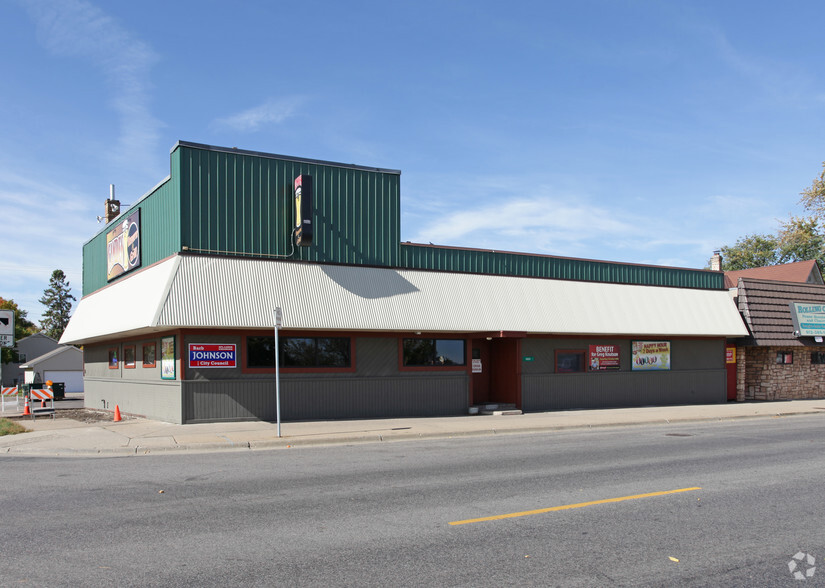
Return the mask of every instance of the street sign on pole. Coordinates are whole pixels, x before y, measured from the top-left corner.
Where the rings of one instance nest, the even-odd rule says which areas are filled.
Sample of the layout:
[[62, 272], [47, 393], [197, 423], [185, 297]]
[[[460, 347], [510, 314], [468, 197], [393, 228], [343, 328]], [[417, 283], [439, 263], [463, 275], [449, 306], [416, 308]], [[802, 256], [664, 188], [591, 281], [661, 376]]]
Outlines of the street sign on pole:
[[14, 347], [14, 311], [9, 309], [0, 309], [0, 347]]

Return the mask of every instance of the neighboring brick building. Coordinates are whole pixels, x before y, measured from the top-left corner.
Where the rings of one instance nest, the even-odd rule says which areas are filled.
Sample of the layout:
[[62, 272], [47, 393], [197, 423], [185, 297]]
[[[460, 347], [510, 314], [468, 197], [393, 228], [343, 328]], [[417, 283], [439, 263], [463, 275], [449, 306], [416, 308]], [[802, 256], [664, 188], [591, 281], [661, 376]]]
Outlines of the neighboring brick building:
[[815, 284], [739, 277], [737, 284], [738, 308], [751, 335], [737, 341], [737, 400], [777, 400], [825, 398], [825, 344], [822, 337], [797, 336], [791, 314], [790, 303], [825, 304], [825, 285]]

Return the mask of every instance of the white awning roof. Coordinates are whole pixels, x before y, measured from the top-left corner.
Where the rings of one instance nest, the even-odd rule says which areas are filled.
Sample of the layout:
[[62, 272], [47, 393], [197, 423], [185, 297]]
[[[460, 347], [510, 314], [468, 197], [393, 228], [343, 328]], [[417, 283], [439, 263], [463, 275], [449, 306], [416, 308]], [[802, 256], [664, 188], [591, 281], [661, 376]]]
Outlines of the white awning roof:
[[82, 299], [60, 342], [79, 344], [121, 336], [163, 331], [173, 328], [273, 328], [273, 307], [282, 307], [284, 329], [450, 332], [523, 332], [537, 334], [679, 336], [744, 336], [748, 333], [727, 291], [719, 291], [427, 271], [314, 264], [284, 261], [181, 255], [168, 259]]

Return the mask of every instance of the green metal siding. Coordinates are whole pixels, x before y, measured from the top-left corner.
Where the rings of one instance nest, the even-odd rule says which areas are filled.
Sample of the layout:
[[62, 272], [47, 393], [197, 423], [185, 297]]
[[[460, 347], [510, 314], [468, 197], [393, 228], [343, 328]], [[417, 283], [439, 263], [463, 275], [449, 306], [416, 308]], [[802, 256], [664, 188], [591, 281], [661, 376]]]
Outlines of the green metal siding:
[[196, 147], [180, 144], [176, 150], [180, 158], [180, 178], [182, 226], [182, 244], [193, 251], [260, 257], [288, 256], [292, 250], [291, 239], [294, 217], [293, 181], [299, 174], [307, 174], [313, 177], [314, 191], [313, 244], [308, 247], [296, 247], [292, 258], [307, 261], [392, 266], [398, 266], [400, 245], [400, 203], [399, 174], [382, 171], [372, 171], [254, 154]]
[[647, 266], [545, 256], [478, 250], [472, 250], [401, 243], [401, 268], [477, 273], [587, 281], [679, 287], [705, 289], [724, 289], [724, 277], [721, 272], [653, 266]]
[[[107, 285], [106, 234], [124, 217], [137, 209], [141, 210], [140, 236], [141, 242], [141, 267], [146, 267], [180, 251], [180, 212], [177, 196], [178, 192], [177, 181], [173, 172], [172, 177], [161, 184], [151, 192], [125, 211], [92, 239], [83, 246], [83, 296], [89, 294]], [[174, 171], [175, 158], [172, 161]]]

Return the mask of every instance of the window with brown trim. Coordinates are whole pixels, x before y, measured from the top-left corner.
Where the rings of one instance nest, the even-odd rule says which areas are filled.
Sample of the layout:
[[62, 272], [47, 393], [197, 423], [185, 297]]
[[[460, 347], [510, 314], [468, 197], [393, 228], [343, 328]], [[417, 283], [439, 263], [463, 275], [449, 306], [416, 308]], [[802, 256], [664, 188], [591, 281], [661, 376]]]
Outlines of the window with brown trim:
[[466, 341], [462, 339], [438, 339], [411, 338], [403, 340], [403, 367], [433, 367], [462, 366], [466, 365]]
[[[349, 338], [343, 337], [279, 337], [279, 367], [286, 368], [351, 368], [351, 343]], [[274, 336], [251, 336], [246, 339], [247, 368], [275, 368], [274, 349]]]
[[151, 343], [143, 345], [142, 350], [142, 368], [152, 368], [156, 367], [156, 343]]
[[134, 369], [136, 366], [136, 348], [133, 344], [128, 346], [124, 346], [123, 351], [123, 367], [126, 369]]
[[117, 348], [110, 348], [108, 351], [108, 365], [109, 369], [117, 369], [118, 367], [119, 356]]
[[556, 373], [577, 373], [586, 371], [586, 354], [585, 350], [557, 350], [555, 353], [555, 369]]

